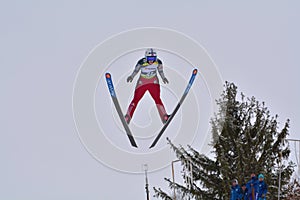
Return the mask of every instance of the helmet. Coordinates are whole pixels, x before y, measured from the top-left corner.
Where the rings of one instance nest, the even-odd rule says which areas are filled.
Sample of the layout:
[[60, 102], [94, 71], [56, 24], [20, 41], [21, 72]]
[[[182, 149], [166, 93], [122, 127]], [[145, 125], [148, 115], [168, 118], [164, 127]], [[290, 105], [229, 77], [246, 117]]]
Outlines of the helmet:
[[147, 60], [148, 61], [155, 61], [157, 58], [157, 54], [155, 50], [151, 48], [150, 48], [146, 50], [145, 53], [145, 57]]

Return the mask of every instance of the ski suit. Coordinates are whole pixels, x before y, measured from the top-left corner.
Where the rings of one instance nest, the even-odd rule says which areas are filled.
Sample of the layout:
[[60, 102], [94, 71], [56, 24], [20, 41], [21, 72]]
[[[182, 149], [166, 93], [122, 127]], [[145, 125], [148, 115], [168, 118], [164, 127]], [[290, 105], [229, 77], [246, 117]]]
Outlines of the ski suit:
[[164, 82], [168, 82], [164, 75], [162, 61], [158, 59], [151, 64], [147, 62], [146, 58], [141, 58], [137, 63], [133, 72], [130, 76], [131, 80], [132, 80], [135, 75], [140, 71], [141, 71], [139, 79], [138, 79], [134, 94], [134, 96], [128, 108], [127, 113], [126, 115], [130, 117], [130, 119], [131, 119], [138, 104], [141, 99], [147, 90], [149, 92], [151, 96], [154, 100], [161, 119], [164, 122], [167, 116], [166, 110], [160, 97], [160, 89], [159, 80], [157, 76], [157, 70]]

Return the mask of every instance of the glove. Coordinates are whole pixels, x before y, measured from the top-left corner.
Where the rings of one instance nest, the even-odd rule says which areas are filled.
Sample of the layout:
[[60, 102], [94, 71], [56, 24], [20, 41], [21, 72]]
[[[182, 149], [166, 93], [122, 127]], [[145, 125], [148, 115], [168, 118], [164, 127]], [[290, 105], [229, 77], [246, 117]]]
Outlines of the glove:
[[127, 78], [127, 82], [132, 82], [133, 78], [134, 77], [130, 76]]
[[169, 82], [167, 78], [163, 78], [163, 82], [166, 84], [170, 83]]

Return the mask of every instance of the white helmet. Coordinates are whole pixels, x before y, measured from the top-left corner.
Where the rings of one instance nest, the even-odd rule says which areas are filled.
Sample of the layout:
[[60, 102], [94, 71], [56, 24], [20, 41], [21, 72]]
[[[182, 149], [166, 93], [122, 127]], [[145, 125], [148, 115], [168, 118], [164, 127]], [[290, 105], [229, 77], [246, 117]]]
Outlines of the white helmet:
[[146, 50], [145, 53], [145, 57], [156, 57], [157, 55], [156, 51], [152, 48], [150, 48]]

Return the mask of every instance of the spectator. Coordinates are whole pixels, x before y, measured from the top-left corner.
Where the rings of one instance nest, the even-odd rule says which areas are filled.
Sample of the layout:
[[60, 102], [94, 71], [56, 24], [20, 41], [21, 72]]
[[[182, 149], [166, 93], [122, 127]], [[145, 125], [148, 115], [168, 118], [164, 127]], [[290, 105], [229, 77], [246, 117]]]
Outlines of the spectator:
[[257, 174], [253, 173], [251, 175], [251, 180], [248, 181], [246, 185], [248, 192], [248, 196], [249, 200], [256, 200], [257, 196], [257, 191], [258, 181], [256, 177], [256, 175]]
[[241, 189], [239, 185], [238, 186], [238, 182], [235, 178], [232, 182], [231, 191], [230, 200], [240, 200]]
[[263, 174], [259, 174], [258, 179], [259, 180], [258, 183], [258, 188], [257, 186], [258, 194], [258, 200], [266, 200], [267, 190], [267, 185], [264, 181], [264, 176]]
[[248, 200], [249, 199], [248, 194], [248, 190], [245, 183], [244, 182], [241, 186], [241, 192], [240, 199], [243, 200]]

